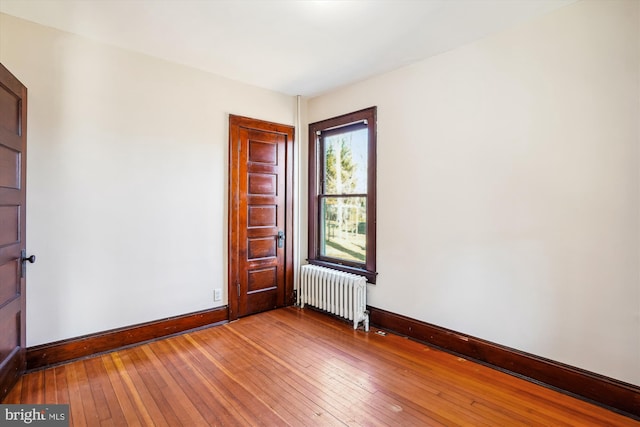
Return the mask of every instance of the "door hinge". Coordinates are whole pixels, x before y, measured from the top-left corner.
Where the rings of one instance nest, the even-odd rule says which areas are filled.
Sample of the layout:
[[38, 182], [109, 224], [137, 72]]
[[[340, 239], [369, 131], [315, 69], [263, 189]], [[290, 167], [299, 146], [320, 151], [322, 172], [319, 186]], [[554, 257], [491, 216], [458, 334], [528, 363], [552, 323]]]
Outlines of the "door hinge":
[[237, 289], [238, 297], [240, 297], [240, 284], [238, 281], [237, 285]]

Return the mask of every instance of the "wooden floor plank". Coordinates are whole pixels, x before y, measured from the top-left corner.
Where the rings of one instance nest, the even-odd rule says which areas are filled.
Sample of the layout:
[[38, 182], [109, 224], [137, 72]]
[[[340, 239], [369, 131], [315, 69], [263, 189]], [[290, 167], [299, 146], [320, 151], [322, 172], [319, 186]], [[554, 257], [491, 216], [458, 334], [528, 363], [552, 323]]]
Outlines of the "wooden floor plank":
[[77, 368], [82, 362], [67, 365], [65, 372], [68, 390], [71, 397], [82, 396], [82, 399], [78, 400], [76, 404], [70, 405], [70, 416], [71, 424], [75, 426], [81, 427], [90, 425], [85, 416], [84, 405], [88, 403], [93, 397], [89, 394], [82, 394], [83, 391], [80, 386], [87, 383], [80, 383], [77, 374]]
[[[67, 366], [64, 365], [49, 369], [45, 371], [49, 371], [53, 370], [55, 379], [55, 385], [56, 403], [61, 404], [69, 404], [70, 400], [69, 389], [66, 378], [66, 372]], [[40, 403], [50, 403], [48, 402], [37, 402]], [[37, 403], [35, 402], [27, 402], [30, 403]]]
[[[249, 417], [255, 419], [259, 424], [274, 425], [287, 424], [280, 414], [276, 412], [258, 395], [241, 380], [238, 375], [234, 372], [242, 364], [236, 364], [236, 360], [219, 360], [214, 355], [219, 355], [213, 348], [209, 348], [205, 342], [200, 342], [197, 346], [208, 361], [216, 368], [218, 372], [226, 377], [226, 383], [229, 384], [229, 389], [236, 398], [235, 400], [239, 403], [252, 415]], [[198, 343], [193, 336], [187, 336], [186, 340], [192, 344]], [[238, 355], [242, 353], [238, 352]]]
[[[240, 425], [256, 425], [256, 415], [247, 409], [247, 406], [252, 407], [251, 402], [252, 396], [245, 391], [237, 382], [230, 378], [218, 368], [217, 364], [211, 362], [211, 358], [215, 356], [210, 353], [197, 342], [189, 339], [187, 335], [183, 340], [171, 340], [172, 346], [180, 349], [180, 354], [187, 362], [192, 364], [197, 371], [197, 378], [203, 381], [202, 386], [208, 391], [207, 395], [201, 396], [226, 408], [229, 413], [233, 415], [233, 420]], [[216, 414], [221, 415], [227, 417], [227, 414]]]
[[[156, 366], [151, 364], [144, 353], [139, 352], [137, 348], [133, 348], [128, 350], [122, 354], [122, 359], [123, 365], [128, 367], [131, 372], [132, 380], [136, 387], [140, 400], [144, 402], [149, 402], [148, 408], [148, 413], [151, 419], [156, 419], [161, 418], [163, 423], [169, 426], [177, 425], [181, 422], [180, 417], [180, 411], [175, 411], [178, 404], [173, 401], [172, 391], [164, 380], [164, 376], [159, 373]], [[166, 368], [160, 368], [164, 371]]]
[[[130, 363], [124, 364], [123, 358], [128, 361], [125, 356], [128, 350], [112, 353], [103, 360], [108, 370], [112, 383], [119, 388], [119, 395], [118, 400], [121, 405], [124, 404], [123, 411], [127, 419], [128, 424], [141, 425], [168, 425], [165, 418], [165, 412], [158, 408], [153, 399], [146, 398], [149, 394], [145, 394], [146, 388], [143, 382], [136, 376], [137, 372], [135, 366]], [[151, 416], [150, 412], [156, 416]], [[140, 389], [143, 393], [141, 396]]]
[[44, 397], [44, 372], [36, 372], [29, 380], [27, 387], [23, 388], [23, 396], [26, 395], [28, 400], [37, 401], [42, 401]]
[[208, 379], [189, 357], [187, 350], [178, 344], [179, 339], [160, 340], [157, 344], [162, 350], [161, 354], [158, 349], [154, 349], [167, 365], [185, 393], [190, 396], [193, 403], [209, 424], [230, 426], [248, 424], [245, 422], [241, 424], [231, 411], [225, 397], [209, 384]]
[[117, 399], [115, 392], [111, 385], [108, 375], [103, 363], [103, 356], [86, 359], [83, 361], [91, 386], [92, 393], [95, 401], [101, 426], [119, 426], [126, 425], [126, 419], [121, 409], [120, 405], [112, 405], [109, 403]]
[[43, 371], [44, 377], [44, 395], [41, 401], [49, 403], [56, 404], [58, 403], [57, 399], [55, 370], [51, 369]]
[[24, 375], [2, 403], [70, 403], [72, 426], [107, 426], [360, 426], [415, 425], [444, 426], [548, 425], [559, 426], [640, 426], [640, 422], [605, 409], [393, 334], [383, 336], [352, 329], [351, 325], [315, 311], [289, 308], [259, 314], [220, 326], [205, 329]]

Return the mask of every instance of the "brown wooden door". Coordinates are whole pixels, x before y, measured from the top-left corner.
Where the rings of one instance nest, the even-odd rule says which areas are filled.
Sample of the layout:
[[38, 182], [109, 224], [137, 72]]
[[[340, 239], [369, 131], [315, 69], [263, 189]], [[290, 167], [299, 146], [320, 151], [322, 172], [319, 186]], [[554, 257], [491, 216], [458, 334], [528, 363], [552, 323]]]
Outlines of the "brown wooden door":
[[230, 320], [293, 303], [292, 220], [292, 160], [294, 127], [231, 115], [229, 130], [230, 137], [229, 240], [229, 316]]
[[0, 401], [26, 369], [25, 348], [25, 282], [22, 263], [22, 253], [25, 248], [25, 188], [26, 166], [26, 125], [27, 89], [0, 63]]

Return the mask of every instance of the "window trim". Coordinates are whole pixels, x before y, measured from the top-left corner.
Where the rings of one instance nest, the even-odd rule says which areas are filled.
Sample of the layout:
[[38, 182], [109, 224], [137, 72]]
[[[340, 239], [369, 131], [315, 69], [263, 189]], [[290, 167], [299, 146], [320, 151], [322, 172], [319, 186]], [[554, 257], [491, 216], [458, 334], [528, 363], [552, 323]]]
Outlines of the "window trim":
[[[376, 276], [376, 184], [377, 107], [376, 106], [309, 124], [308, 205], [308, 263], [333, 268], [338, 270], [365, 276], [369, 283], [375, 284]], [[319, 237], [321, 216], [320, 201], [320, 172], [322, 156], [320, 152], [320, 137], [318, 133], [323, 131], [333, 133], [338, 129], [347, 127], [366, 120], [368, 131], [368, 167], [367, 186], [366, 259], [364, 264], [327, 257], [320, 256], [320, 239]]]

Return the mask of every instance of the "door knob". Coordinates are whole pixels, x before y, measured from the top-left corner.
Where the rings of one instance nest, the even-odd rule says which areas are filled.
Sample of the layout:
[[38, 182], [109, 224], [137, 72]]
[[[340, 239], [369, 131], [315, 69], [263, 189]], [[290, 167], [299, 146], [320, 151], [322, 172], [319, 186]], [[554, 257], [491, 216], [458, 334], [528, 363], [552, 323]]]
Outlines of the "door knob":
[[20, 256], [21, 264], [21, 278], [25, 278], [26, 268], [26, 262], [33, 263], [36, 261], [36, 256], [32, 255], [28, 257], [26, 255], [26, 250], [22, 249], [24, 250], [21, 250], [21, 258]]

